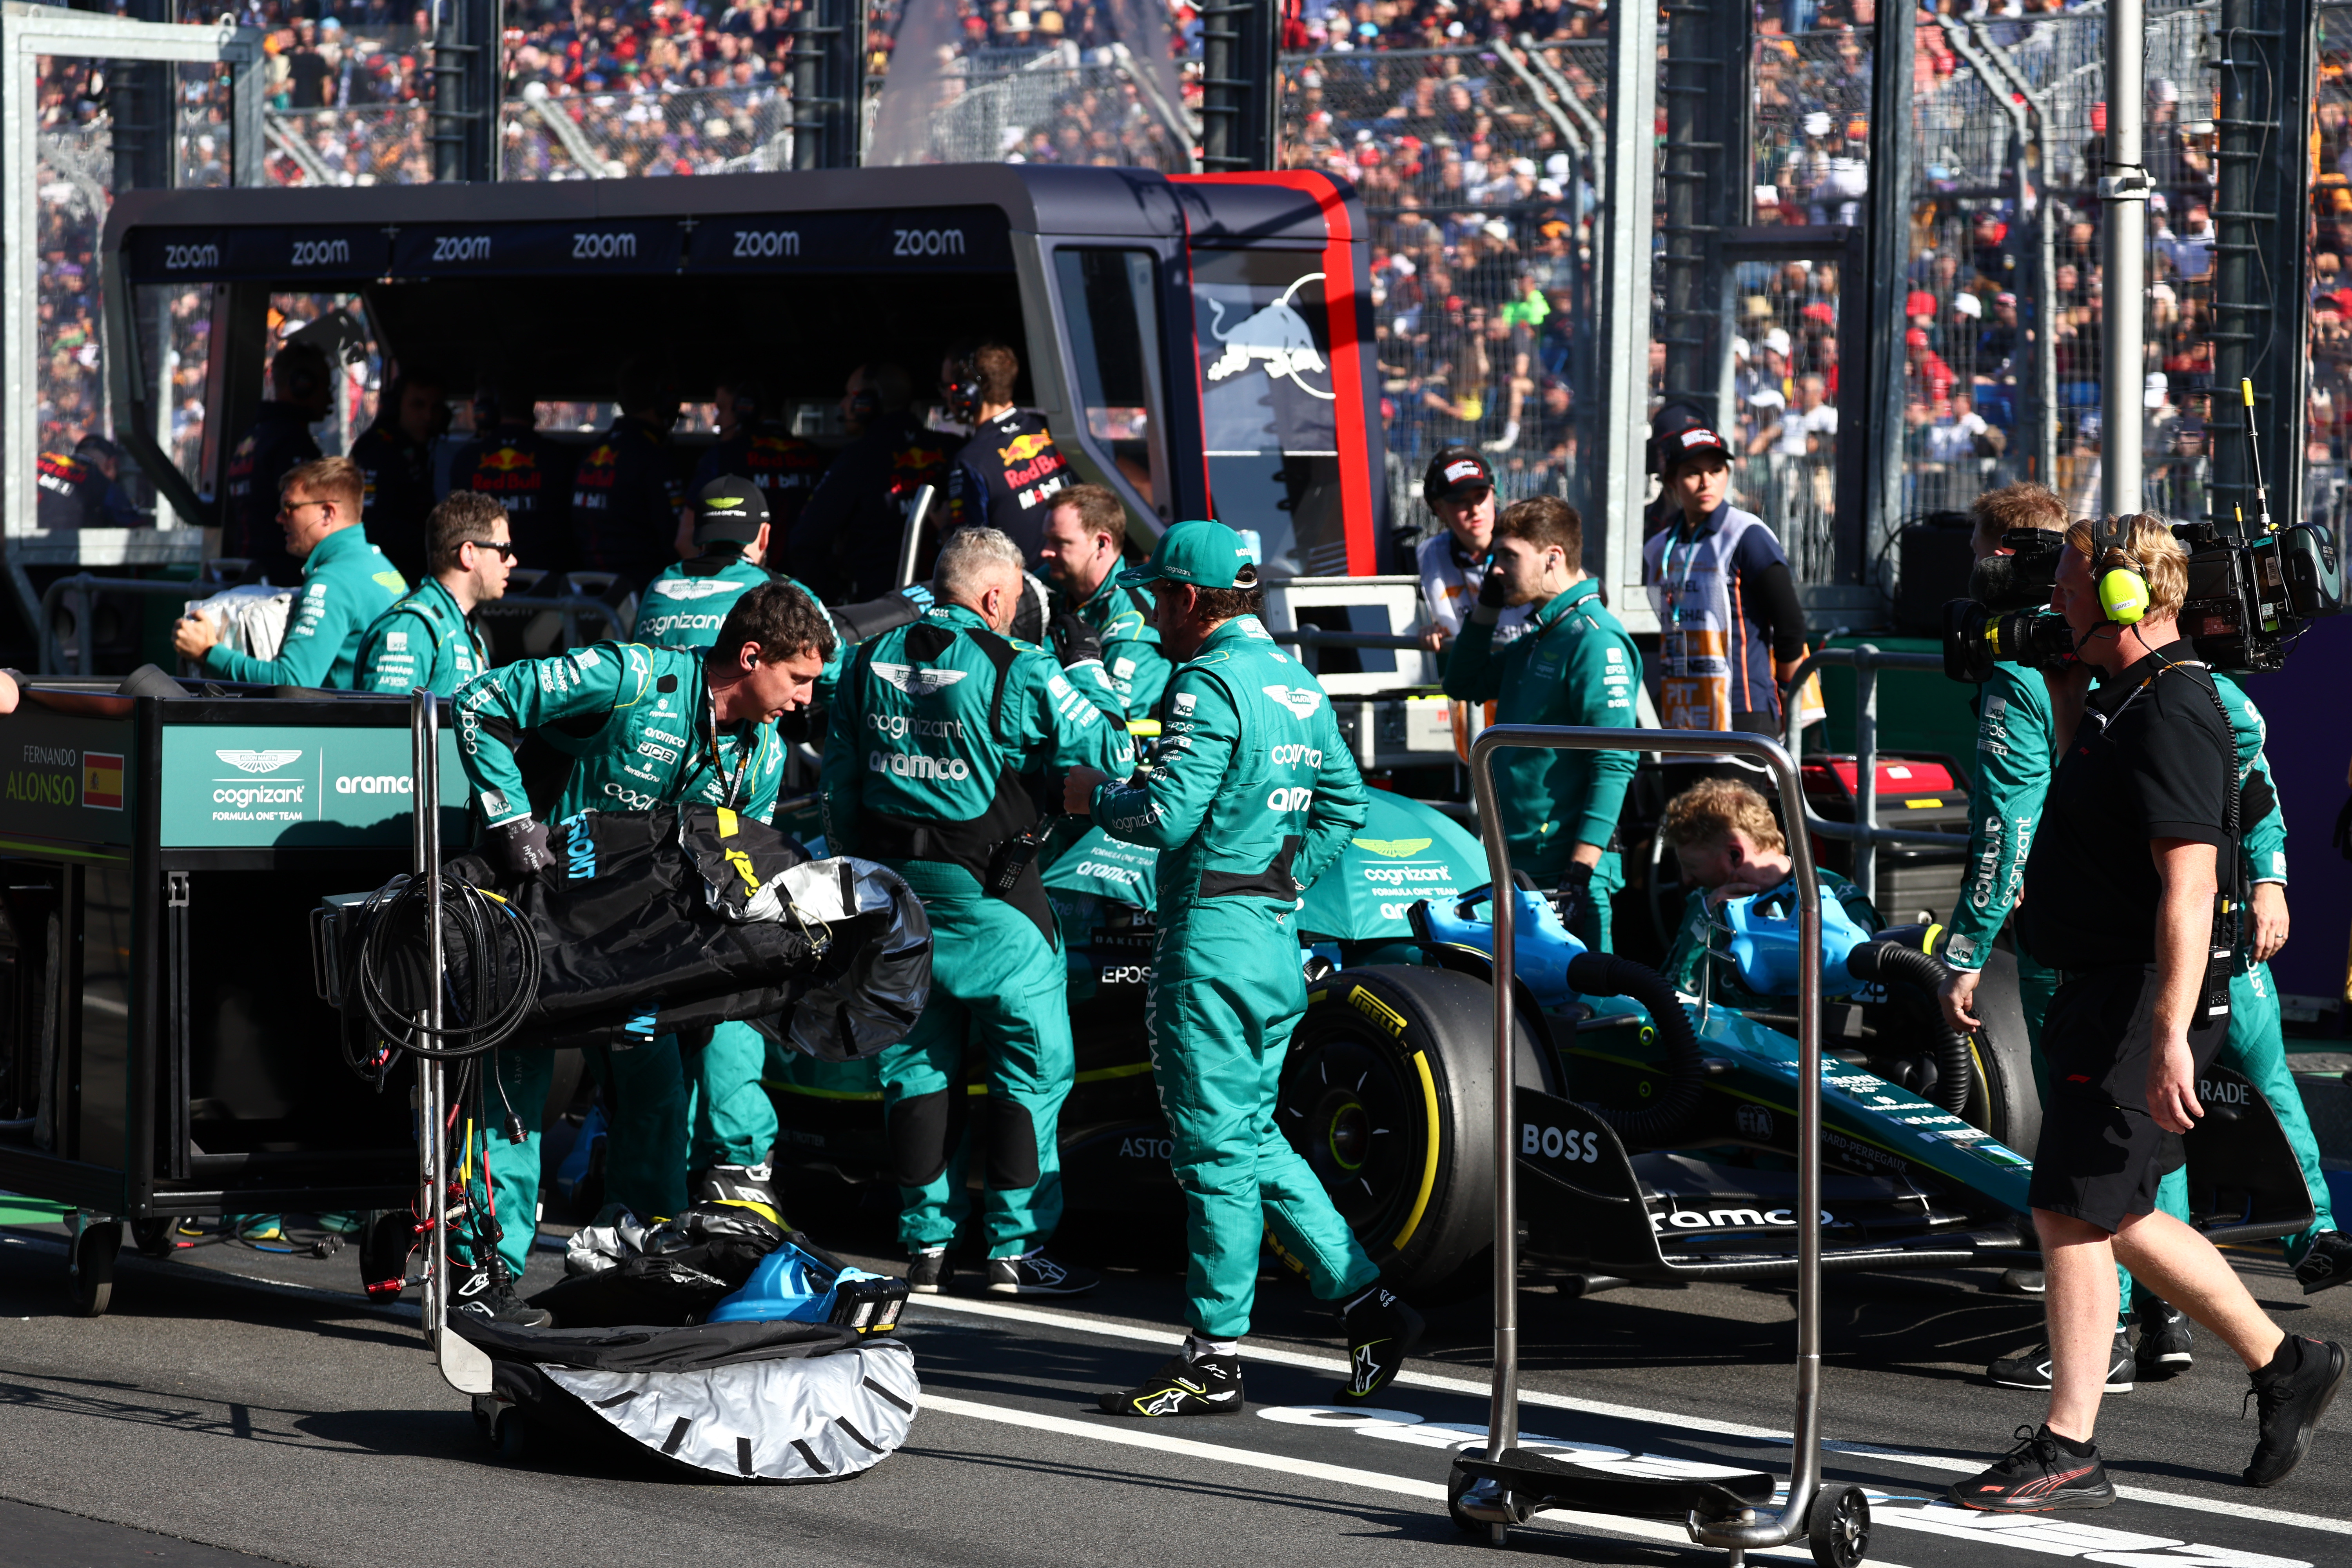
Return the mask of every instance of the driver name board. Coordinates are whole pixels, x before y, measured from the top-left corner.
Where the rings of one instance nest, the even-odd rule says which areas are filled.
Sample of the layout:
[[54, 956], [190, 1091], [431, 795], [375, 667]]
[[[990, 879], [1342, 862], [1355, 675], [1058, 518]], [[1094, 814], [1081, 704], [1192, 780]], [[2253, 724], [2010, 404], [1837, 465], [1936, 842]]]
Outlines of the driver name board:
[[315, 278], [354, 280], [480, 276], [589, 276], [856, 271], [962, 272], [1008, 269], [1012, 265], [1011, 230], [1003, 212], [992, 206], [896, 210], [848, 210], [655, 217], [289, 226], [141, 227], [128, 235], [122, 250], [133, 282], [158, 283]]

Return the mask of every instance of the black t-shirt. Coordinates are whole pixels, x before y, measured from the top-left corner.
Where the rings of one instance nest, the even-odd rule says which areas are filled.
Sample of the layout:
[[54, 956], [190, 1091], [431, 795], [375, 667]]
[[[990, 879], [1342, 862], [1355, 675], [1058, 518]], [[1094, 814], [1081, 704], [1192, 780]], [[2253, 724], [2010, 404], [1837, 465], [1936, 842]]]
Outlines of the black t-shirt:
[[2213, 844], [2230, 858], [2226, 833], [2236, 756], [2233, 737], [2210, 676], [2185, 638], [2157, 650], [2118, 675], [2108, 677], [2089, 697], [2082, 722], [2061, 758], [2033, 837], [2018, 918], [2027, 952], [2045, 967], [2073, 970], [2153, 963], [2161, 889], [2148, 844], [2166, 837]]

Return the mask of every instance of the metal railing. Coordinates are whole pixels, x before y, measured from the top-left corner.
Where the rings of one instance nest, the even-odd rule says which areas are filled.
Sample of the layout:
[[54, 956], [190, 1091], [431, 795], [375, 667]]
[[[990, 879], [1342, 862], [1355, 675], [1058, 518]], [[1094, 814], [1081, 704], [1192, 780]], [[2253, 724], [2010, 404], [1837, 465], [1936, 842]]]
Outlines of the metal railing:
[[1882, 843], [1966, 849], [1969, 835], [1882, 826], [1877, 820], [1875, 764], [1877, 754], [1877, 672], [1882, 669], [1943, 672], [1943, 658], [1936, 654], [1884, 651], [1866, 642], [1853, 647], [1817, 649], [1801, 659], [1783, 690], [1786, 750], [1802, 767], [1802, 729], [1796, 695], [1816, 669], [1827, 665], [1852, 668], [1856, 672], [1854, 752], [1856, 762], [1855, 822], [1839, 823], [1819, 816], [1801, 791], [1791, 798], [1807, 832], [1854, 844], [1853, 879], [1875, 906], [1875, 849]]

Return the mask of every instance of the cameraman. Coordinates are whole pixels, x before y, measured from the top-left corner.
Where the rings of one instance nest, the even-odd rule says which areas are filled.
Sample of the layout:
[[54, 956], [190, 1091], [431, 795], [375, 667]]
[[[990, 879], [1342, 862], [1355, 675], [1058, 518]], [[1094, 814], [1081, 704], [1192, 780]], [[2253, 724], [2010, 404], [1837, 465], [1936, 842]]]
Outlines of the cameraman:
[[2248, 1369], [2259, 1413], [2259, 1440], [2243, 1477], [2251, 1486], [2273, 1486], [2299, 1463], [2347, 1367], [2342, 1346], [2284, 1335], [2265, 1316], [2210, 1241], [2155, 1205], [2159, 1179], [2184, 1161], [2179, 1139], [2200, 1118], [2196, 1079], [2221, 1046], [2227, 1023], [2210, 1005], [2219, 868], [2236, 875], [2235, 745], [2218, 692], [2176, 624], [2186, 589], [2186, 554], [2159, 517], [2143, 515], [2070, 529], [2053, 600], [2074, 631], [2077, 655], [2103, 674], [2059, 765], [2027, 867], [2021, 936], [2036, 960], [2060, 973], [2042, 1034], [2052, 1083], [2029, 1193], [2045, 1263], [2053, 1373], [2049, 1418], [1989, 1469], [1950, 1489], [1953, 1502], [1979, 1510], [2019, 1512], [2107, 1506], [2116, 1497], [2093, 1438], [2118, 1305], [2114, 1265], [2119, 1260], [2233, 1349]]

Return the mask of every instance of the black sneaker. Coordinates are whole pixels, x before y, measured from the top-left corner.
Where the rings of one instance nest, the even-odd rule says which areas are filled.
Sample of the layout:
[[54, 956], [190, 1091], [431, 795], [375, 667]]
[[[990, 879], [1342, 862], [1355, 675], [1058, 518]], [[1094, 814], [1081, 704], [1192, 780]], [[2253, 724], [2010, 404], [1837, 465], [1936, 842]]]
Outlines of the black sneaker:
[[706, 1169], [695, 1184], [694, 1196], [697, 1202], [733, 1202], [757, 1205], [764, 1207], [774, 1221], [782, 1226], [782, 1207], [772, 1183], [772, 1166], [766, 1163], [749, 1165], [716, 1163]]
[[486, 1266], [469, 1265], [453, 1258], [449, 1261], [449, 1311], [470, 1314], [482, 1320], [511, 1327], [549, 1328], [556, 1322], [552, 1313], [522, 1300], [508, 1279], [496, 1275]]
[[[2018, 1356], [1998, 1359], [1987, 1367], [1987, 1377], [1997, 1385], [2047, 1391], [2052, 1387], [2051, 1374], [2053, 1361], [2051, 1347], [2045, 1342]], [[2122, 1394], [2134, 1391], [2136, 1358], [2126, 1324], [2117, 1324], [2110, 1364], [2103, 1393]]]
[[915, 1251], [910, 1255], [907, 1276], [909, 1290], [914, 1293], [940, 1294], [953, 1273], [953, 1268], [943, 1248]]
[[[2347, 1352], [2338, 1344], [2289, 1335], [2270, 1365], [2250, 1376], [2249, 1400], [2256, 1402], [2260, 1433], [2257, 1447], [2242, 1477], [2250, 1487], [2267, 1488], [2284, 1479], [2305, 1458], [2319, 1422], [2345, 1380]], [[2291, 1347], [2297, 1358], [2282, 1369], [2281, 1361]]]
[[1367, 1399], [1391, 1383], [1423, 1334], [1424, 1324], [1419, 1314], [1394, 1293], [1376, 1286], [1357, 1300], [1346, 1311], [1345, 1321], [1351, 1371], [1350, 1380], [1339, 1392], [1344, 1398]]
[[2186, 1313], [2142, 1289], [2136, 1291], [2134, 1310], [2141, 1325], [2135, 1356], [2139, 1376], [2159, 1381], [2187, 1371], [2193, 1365], [2192, 1333]]
[[1948, 1492], [1951, 1502], [1974, 1510], [2015, 1513], [2109, 1507], [2116, 1499], [2096, 1450], [2080, 1458], [2067, 1451], [2047, 1428], [2020, 1426], [2014, 1434], [2018, 1444], [2000, 1462], [1969, 1480], [1954, 1484]]
[[1180, 1354], [1164, 1364], [1148, 1382], [1123, 1393], [1101, 1394], [1098, 1407], [1107, 1414], [1134, 1417], [1226, 1415], [1241, 1414], [1244, 1402], [1239, 1356], [1208, 1355], [1191, 1361]]
[[1041, 1248], [1015, 1257], [988, 1259], [988, 1289], [994, 1293], [1024, 1296], [1070, 1297], [1090, 1292], [1099, 1284], [1098, 1275], [1090, 1270], [1053, 1261]]
[[2295, 1267], [2294, 1275], [2306, 1296], [2352, 1280], [2352, 1241], [2336, 1230], [2320, 1233], [2305, 1258]]

